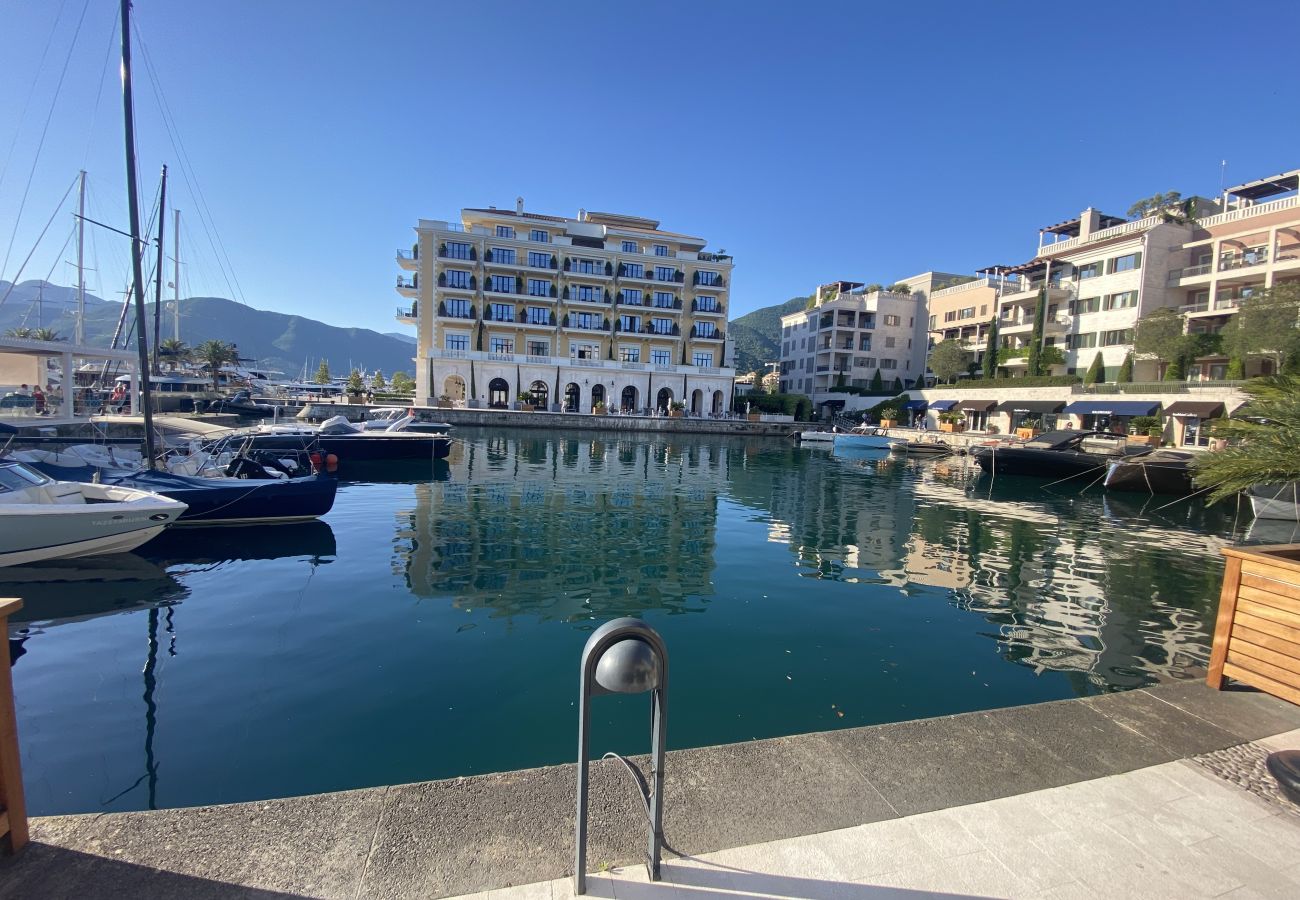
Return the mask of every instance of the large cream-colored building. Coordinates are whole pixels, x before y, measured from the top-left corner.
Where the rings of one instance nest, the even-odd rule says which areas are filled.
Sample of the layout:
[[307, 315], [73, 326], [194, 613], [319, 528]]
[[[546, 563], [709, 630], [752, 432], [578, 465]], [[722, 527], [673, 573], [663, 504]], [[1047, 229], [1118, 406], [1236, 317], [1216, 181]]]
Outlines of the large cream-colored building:
[[413, 302], [397, 311], [399, 321], [417, 326], [416, 399], [423, 405], [442, 397], [471, 406], [511, 406], [526, 392], [540, 408], [588, 412], [598, 403], [626, 411], [661, 410], [681, 401], [692, 414], [712, 415], [730, 412], [734, 376], [731, 343], [726, 336], [732, 257], [706, 251], [705, 239], [662, 230], [658, 221], [633, 216], [581, 211], [575, 218], [526, 212], [521, 198], [513, 209], [462, 209], [459, 222], [420, 219], [411, 253], [399, 251], [397, 264], [412, 275], [398, 278], [397, 293]]

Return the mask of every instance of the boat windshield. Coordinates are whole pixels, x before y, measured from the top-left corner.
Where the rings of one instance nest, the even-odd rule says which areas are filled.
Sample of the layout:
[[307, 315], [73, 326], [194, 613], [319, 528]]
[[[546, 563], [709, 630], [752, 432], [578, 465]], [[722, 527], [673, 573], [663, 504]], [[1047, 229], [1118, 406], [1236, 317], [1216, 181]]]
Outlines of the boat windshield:
[[0, 461], [0, 491], [19, 491], [38, 485], [49, 483], [51, 480], [39, 472], [23, 464], [12, 461]]

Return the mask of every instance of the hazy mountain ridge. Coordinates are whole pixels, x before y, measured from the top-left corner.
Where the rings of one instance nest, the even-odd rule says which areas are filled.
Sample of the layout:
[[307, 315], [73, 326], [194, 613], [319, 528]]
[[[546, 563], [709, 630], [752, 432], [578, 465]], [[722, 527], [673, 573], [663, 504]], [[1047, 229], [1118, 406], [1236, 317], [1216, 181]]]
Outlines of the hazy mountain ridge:
[[[350, 366], [383, 371], [387, 377], [396, 371], [414, 372], [413, 341], [367, 329], [332, 326], [306, 317], [256, 309], [219, 297], [181, 298], [181, 339], [191, 347], [213, 338], [236, 344], [242, 357], [255, 360], [258, 366], [279, 370], [294, 378], [306, 367], [312, 375], [322, 358], [327, 360], [334, 375], [346, 375]], [[0, 308], [0, 332], [19, 327], [55, 329], [64, 339], [71, 339], [75, 330], [76, 291], [72, 288], [34, 281], [20, 282]], [[120, 314], [121, 304], [86, 294], [85, 339], [90, 346], [108, 347]], [[164, 303], [162, 333], [164, 339], [172, 335], [172, 320]], [[9, 289], [9, 283], [0, 281], [0, 297]], [[152, 323], [153, 303], [147, 303], [147, 316]], [[135, 320], [128, 316], [128, 327]]]
[[735, 362], [737, 375], [747, 374], [764, 367], [765, 363], [778, 361], [780, 357], [781, 316], [804, 309], [809, 297], [794, 297], [783, 303], [757, 309], [730, 322], [727, 329], [735, 341]]

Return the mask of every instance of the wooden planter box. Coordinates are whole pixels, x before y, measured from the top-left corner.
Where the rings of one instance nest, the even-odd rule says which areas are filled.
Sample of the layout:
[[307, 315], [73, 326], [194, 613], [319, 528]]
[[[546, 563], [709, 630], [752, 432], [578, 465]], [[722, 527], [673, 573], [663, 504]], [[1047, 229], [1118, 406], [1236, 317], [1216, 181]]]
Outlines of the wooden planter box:
[[761, 414], [757, 413], [749, 413], [746, 417], [747, 421], [752, 422], [761, 422]]
[[880, 425], [883, 428], [889, 428], [896, 427], [898, 423], [897, 420], [889, 419], [882, 419]]
[[1148, 435], [1129, 435], [1126, 439], [1127, 443], [1135, 445], [1150, 445], [1153, 443], [1158, 443], [1160, 439], [1154, 439]]
[[1030, 440], [1042, 434], [1040, 430], [1032, 428], [1016, 428], [1015, 433], [1016, 437], [1023, 440]]
[[963, 431], [965, 427], [963, 423], [958, 423], [940, 422], [939, 427], [939, 431], [947, 433], [959, 433]]
[[1207, 683], [1215, 689], [1222, 689], [1228, 677], [1300, 705], [1300, 543], [1242, 548], [1227, 548], [1222, 551], [1227, 560], [1215, 629]]
[[684, 415], [684, 410], [670, 410], [668, 415], [672, 418], [682, 418]]

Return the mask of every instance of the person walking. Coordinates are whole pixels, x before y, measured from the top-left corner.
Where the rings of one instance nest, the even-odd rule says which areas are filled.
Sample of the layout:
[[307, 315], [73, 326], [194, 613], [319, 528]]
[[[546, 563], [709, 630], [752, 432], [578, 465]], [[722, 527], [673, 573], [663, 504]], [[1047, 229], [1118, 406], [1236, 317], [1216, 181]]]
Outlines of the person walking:
[[113, 405], [115, 413], [121, 414], [125, 405], [126, 399], [126, 393], [124, 385], [120, 382], [117, 382], [110, 396], [110, 401]]

